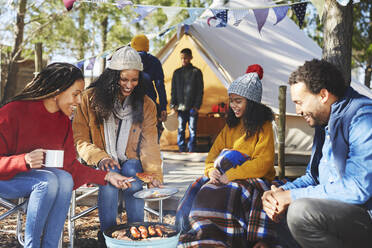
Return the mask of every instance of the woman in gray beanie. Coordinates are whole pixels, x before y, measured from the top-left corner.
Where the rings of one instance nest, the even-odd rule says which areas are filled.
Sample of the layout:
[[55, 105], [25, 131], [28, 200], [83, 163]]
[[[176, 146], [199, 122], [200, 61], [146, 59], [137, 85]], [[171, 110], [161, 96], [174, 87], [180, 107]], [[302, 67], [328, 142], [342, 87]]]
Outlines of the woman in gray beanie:
[[181, 243], [186, 247], [197, 242], [200, 246], [204, 244], [228, 247], [268, 247], [267, 243], [274, 242], [275, 234], [271, 222], [262, 209], [261, 197], [264, 191], [270, 188], [271, 182], [275, 177], [274, 160], [274, 140], [272, 126], [274, 116], [272, 110], [261, 103], [262, 93], [262, 84], [256, 71], [244, 75], [233, 81], [228, 88], [229, 100], [229, 109], [226, 124], [216, 139], [206, 159], [205, 175], [190, 186], [178, 207], [176, 218], [176, 225], [186, 234], [181, 236]]
[[133, 197], [133, 194], [141, 190], [143, 182], [136, 177], [136, 173], [146, 172], [152, 175], [153, 179], [148, 187], [158, 187], [162, 181], [162, 175], [160, 149], [157, 139], [156, 116], [156, 105], [149, 97], [145, 96], [142, 74], [143, 66], [137, 51], [130, 47], [126, 46], [114, 52], [108, 66], [95, 82], [83, 93], [81, 105], [77, 109], [73, 122], [74, 140], [80, 157], [90, 165], [97, 166], [100, 170], [114, 171], [126, 176], [136, 178], [129, 189], [119, 191], [110, 185], [100, 187], [98, 197], [98, 206], [101, 231], [98, 235], [104, 247], [103, 231], [116, 224], [118, 201], [118, 194], [123, 194], [126, 210], [128, 223], [133, 222], [142, 222], [144, 218], [144, 200]]

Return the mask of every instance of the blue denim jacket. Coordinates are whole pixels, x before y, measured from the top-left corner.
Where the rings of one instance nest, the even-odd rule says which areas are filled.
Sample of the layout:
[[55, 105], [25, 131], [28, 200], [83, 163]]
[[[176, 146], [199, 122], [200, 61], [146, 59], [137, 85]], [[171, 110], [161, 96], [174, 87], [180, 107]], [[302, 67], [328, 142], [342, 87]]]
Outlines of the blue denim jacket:
[[332, 146], [333, 160], [332, 162], [335, 166], [338, 176], [336, 181], [324, 183], [319, 183], [319, 173], [318, 169], [319, 163], [322, 157], [322, 151], [325, 135], [324, 127], [316, 127], [312, 151], [312, 155], [306, 171], [306, 174], [292, 182], [286, 183], [282, 188], [286, 190], [291, 190], [291, 194], [292, 200], [303, 198], [318, 198], [339, 200], [347, 203], [361, 205], [366, 208], [372, 218], [372, 114], [372, 100], [358, 93], [350, 87], [347, 91], [345, 97], [340, 99], [332, 105], [328, 129]]

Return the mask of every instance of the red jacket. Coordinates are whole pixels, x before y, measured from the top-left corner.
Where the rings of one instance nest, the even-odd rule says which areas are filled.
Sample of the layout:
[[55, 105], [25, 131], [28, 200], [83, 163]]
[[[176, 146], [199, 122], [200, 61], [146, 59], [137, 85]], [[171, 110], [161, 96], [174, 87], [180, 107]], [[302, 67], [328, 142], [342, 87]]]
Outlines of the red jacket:
[[25, 154], [39, 148], [57, 150], [64, 150], [64, 164], [63, 169], [72, 175], [74, 182], [74, 189], [75, 189], [86, 183], [106, 184], [104, 178], [107, 172], [93, 169], [83, 165], [76, 160], [76, 152], [73, 141], [71, 122], [67, 116], [60, 111], [53, 113], [49, 113], [44, 106], [43, 101], [14, 101], [0, 108], [0, 180], [9, 180], [19, 173], [24, 172], [29, 170], [25, 161]]

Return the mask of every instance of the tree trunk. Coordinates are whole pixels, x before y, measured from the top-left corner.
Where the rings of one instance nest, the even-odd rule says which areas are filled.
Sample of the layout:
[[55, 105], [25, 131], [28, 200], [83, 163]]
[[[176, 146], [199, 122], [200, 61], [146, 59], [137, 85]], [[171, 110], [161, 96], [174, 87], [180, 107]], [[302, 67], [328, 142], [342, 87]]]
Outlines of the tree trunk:
[[42, 69], [43, 64], [42, 66], [43, 61], [42, 60], [42, 44], [43, 43], [39, 42], [35, 44], [35, 71], [36, 73], [40, 73]]
[[[100, 53], [102, 54], [106, 51], [107, 47], [107, 37], [108, 29], [107, 31], [108, 25], [108, 17], [107, 14], [101, 22], [100, 29], [101, 27], [101, 46], [100, 44], [101, 49]], [[100, 59], [101, 61], [101, 72], [103, 72], [106, 66], [106, 59], [101, 57]]]
[[84, 8], [81, 8], [79, 11], [78, 23], [78, 27], [80, 31], [79, 34], [78, 45], [79, 43], [78, 50], [78, 58], [80, 59], [84, 59], [85, 53], [85, 42], [84, 35], [85, 26], [84, 28], [85, 22], [85, 18], [86, 12]]
[[344, 7], [338, 4], [336, 0], [326, 0], [325, 2], [323, 18], [324, 26], [324, 39], [323, 58], [329, 62], [335, 65], [342, 73], [345, 80], [345, 85], [350, 85], [351, 77], [351, 59], [352, 43], [353, 21], [353, 15], [352, 0], [350, 0], [349, 4]]
[[8, 75], [5, 87], [4, 94], [4, 99], [7, 99], [15, 95], [16, 93], [17, 80], [18, 66], [17, 62], [21, 56], [21, 45], [23, 41], [24, 31], [24, 21], [26, 10], [27, 0], [20, 0], [18, 9], [17, 13], [17, 17], [15, 29], [15, 41], [12, 52], [11, 57], [10, 63], [8, 65]]

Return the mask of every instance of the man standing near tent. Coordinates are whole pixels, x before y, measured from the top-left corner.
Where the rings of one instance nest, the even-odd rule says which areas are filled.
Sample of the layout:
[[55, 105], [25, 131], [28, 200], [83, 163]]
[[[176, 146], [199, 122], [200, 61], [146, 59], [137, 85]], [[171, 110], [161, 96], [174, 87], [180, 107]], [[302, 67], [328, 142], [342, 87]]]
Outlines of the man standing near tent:
[[182, 66], [174, 71], [172, 79], [171, 100], [170, 108], [178, 112], [178, 118], [179, 122], [177, 142], [180, 152], [186, 152], [185, 131], [187, 122], [189, 126], [190, 137], [187, 146], [188, 152], [194, 152], [196, 144], [196, 135], [198, 112], [202, 103], [203, 93], [204, 87], [203, 78], [201, 70], [195, 67], [191, 64], [192, 56], [192, 51], [188, 48], [182, 49], [180, 54], [181, 58]]
[[324, 60], [312, 59], [292, 73], [289, 79], [292, 100], [296, 105], [296, 112], [302, 115], [308, 124], [315, 128], [315, 133], [311, 159], [305, 175], [278, 188], [273, 186], [271, 190], [265, 192], [262, 198], [264, 209], [270, 218], [275, 221], [279, 220], [281, 215], [287, 210], [287, 223], [290, 231], [295, 240], [304, 248], [312, 247], [316, 248], [329, 247], [370, 247], [372, 243], [372, 122], [372, 100], [356, 92], [353, 88], [345, 86], [342, 74], [335, 66]]
[[[163, 130], [162, 122], [166, 121], [167, 117], [167, 110], [166, 112], [167, 100], [166, 93], [164, 83], [164, 75], [163, 71], [162, 66], [158, 58], [149, 53], [149, 40], [145, 35], [141, 34], [133, 37], [131, 41], [131, 47], [135, 49], [140, 55], [143, 66], [144, 77], [148, 84], [147, 84], [145, 89], [146, 93], [155, 103], [157, 107], [157, 115], [158, 121], [157, 125], [158, 133], [158, 139], [160, 139], [160, 136]], [[159, 95], [159, 105], [157, 102], [157, 95]]]

